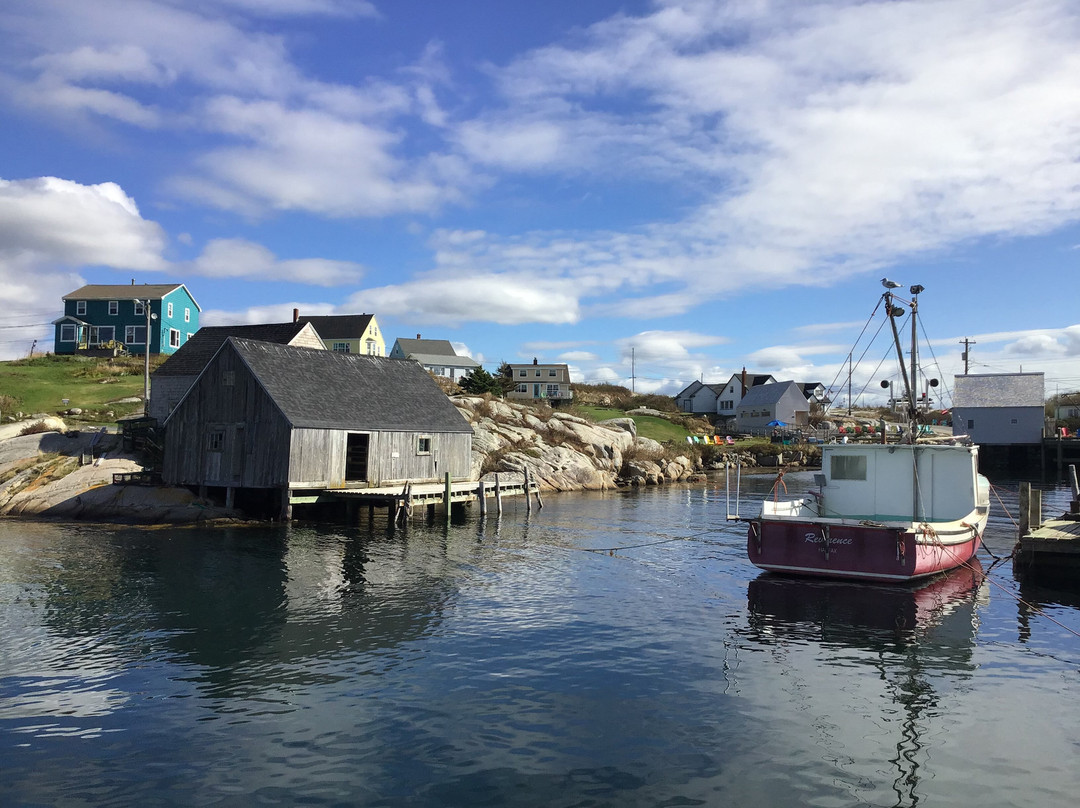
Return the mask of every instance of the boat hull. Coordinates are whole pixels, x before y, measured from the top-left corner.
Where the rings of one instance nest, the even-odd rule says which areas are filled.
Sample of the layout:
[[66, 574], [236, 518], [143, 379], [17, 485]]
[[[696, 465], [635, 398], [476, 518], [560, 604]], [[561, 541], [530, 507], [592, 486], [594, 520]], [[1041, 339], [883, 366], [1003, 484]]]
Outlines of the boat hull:
[[825, 523], [809, 520], [763, 518], [750, 521], [747, 548], [750, 561], [761, 569], [786, 574], [872, 581], [911, 581], [951, 569], [967, 562], [979, 549], [984, 522], [972, 524], [961, 523], [947, 531], [936, 532], [919, 526], [897, 526], [850, 523]]

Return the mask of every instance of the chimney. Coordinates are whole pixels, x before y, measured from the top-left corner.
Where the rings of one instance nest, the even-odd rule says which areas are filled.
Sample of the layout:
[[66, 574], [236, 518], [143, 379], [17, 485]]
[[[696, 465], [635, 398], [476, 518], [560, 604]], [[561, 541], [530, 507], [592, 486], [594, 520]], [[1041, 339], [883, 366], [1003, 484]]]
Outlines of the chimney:
[[742, 369], [741, 381], [742, 397], [746, 397], [747, 389], [746, 379], [747, 377], [745, 365]]
[[294, 307], [293, 312], [293, 321], [294, 323], [298, 322], [299, 316], [299, 309]]
[[538, 362], [537, 358], [534, 357], [533, 361], [533, 365], [537, 365], [538, 363]]
[[417, 333], [416, 338], [418, 340], [422, 339], [421, 338], [421, 334], [419, 333]]
[[131, 285], [135, 286], [135, 280], [133, 277], [131, 280]]

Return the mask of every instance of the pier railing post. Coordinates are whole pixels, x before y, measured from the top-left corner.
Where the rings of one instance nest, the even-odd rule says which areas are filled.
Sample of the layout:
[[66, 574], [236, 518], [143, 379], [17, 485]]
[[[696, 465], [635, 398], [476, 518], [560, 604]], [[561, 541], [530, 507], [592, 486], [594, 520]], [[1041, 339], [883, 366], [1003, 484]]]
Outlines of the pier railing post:
[[451, 476], [450, 472], [446, 472], [444, 479], [444, 502], [446, 515], [445, 520], [448, 527], [451, 523], [451, 505], [452, 495]]

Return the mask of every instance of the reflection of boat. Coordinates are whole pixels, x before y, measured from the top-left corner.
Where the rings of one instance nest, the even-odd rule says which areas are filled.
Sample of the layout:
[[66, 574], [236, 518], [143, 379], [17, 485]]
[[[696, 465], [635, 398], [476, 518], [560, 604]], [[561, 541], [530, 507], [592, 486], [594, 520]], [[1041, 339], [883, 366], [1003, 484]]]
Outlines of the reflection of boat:
[[976, 596], [985, 585], [982, 567], [976, 557], [962, 566], [907, 586], [901, 586], [845, 581], [807, 580], [764, 574], [749, 583], [747, 595], [751, 621], [759, 630], [767, 628], [772, 633], [808, 633], [830, 641], [855, 640], [847, 644], [862, 645], [877, 633], [895, 640], [896, 635], [935, 628], [935, 639], [944, 640], [948, 632], [941, 629], [956, 616], [959, 642], [970, 648], [973, 630], [971, 609], [963, 610], [961, 606], [974, 606]]
[[883, 581], [907, 581], [935, 574], [968, 561], [978, 550], [989, 513], [989, 482], [978, 473], [978, 448], [953, 438], [929, 439], [920, 436], [915, 395], [917, 355], [915, 341], [918, 286], [912, 286], [912, 301], [903, 301], [911, 310], [912, 338], [910, 377], [906, 370], [895, 319], [905, 311], [889, 286], [882, 298], [892, 330], [907, 397], [909, 424], [907, 443], [853, 444], [826, 444], [822, 446], [822, 474], [817, 477], [821, 489], [794, 500], [765, 499], [759, 515], [749, 520], [748, 553], [751, 562], [763, 569], [784, 573]]

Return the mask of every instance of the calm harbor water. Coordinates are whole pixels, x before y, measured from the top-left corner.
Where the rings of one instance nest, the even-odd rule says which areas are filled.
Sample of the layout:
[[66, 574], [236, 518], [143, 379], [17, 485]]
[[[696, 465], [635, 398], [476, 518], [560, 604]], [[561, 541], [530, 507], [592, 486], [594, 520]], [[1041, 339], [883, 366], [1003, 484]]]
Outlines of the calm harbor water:
[[[744, 528], [726, 523], [723, 480], [700, 486], [547, 497], [544, 510], [527, 515], [519, 501], [498, 522], [493, 515], [450, 527], [370, 525], [155, 529], [0, 521], [0, 805], [713, 806], [1073, 805], [1080, 788], [1080, 638], [1080, 596], [1016, 583], [1011, 564], [981, 557], [988, 581], [963, 570], [916, 590], [792, 580], [762, 575], [745, 560]], [[1008, 554], [1016, 537], [1014, 525], [996, 500], [987, 543], [998, 556]], [[772, 479], [744, 479], [743, 511], [748, 514]], [[1045, 492], [1047, 513], [1065, 508], [1067, 491]], [[1015, 485], [996, 490], [1015, 514]], [[806, 485], [809, 475], [788, 475], [789, 491]], [[1037, 614], [1017, 602], [1020, 595], [1044, 609]]]

